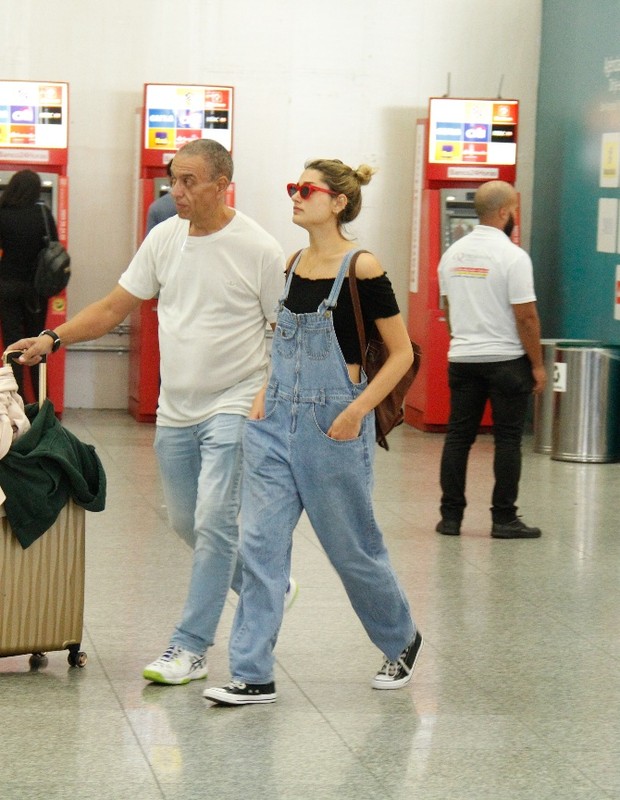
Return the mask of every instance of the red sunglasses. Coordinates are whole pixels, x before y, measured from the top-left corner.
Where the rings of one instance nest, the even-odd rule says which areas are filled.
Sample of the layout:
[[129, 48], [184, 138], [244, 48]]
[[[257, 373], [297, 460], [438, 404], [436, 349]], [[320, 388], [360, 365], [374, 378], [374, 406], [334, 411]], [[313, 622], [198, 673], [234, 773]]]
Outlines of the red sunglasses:
[[307, 199], [315, 191], [326, 193], [333, 196], [338, 196], [339, 193], [310, 183], [304, 183], [300, 185], [295, 183], [287, 183], [287, 191], [290, 197], [292, 197], [298, 192], [303, 200]]

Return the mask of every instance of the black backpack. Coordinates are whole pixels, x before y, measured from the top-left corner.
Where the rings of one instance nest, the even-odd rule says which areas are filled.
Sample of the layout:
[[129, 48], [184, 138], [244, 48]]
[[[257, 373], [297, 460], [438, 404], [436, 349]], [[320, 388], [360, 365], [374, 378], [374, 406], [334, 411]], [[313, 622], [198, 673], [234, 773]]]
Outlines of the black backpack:
[[41, 209], [43, 216], [46, 230], [45, 245], [38, 255], [37, 260], [37, 265], [34, 278], [34, 288], [38, 295], [47, 298], [57, 295], [67, 286], [71, 275], [70, 260], [69, 254], [60, 242], [51, 240], [50, 231], [45, 206], [41, 204]]

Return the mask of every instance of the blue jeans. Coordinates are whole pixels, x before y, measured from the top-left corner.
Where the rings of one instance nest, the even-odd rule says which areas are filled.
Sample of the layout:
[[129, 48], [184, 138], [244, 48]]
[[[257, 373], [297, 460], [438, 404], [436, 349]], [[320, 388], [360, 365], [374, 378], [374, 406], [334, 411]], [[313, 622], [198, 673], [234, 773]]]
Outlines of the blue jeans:
[[242, 587], [230, 641], [231, 671], [233, 678], [249, 683], [267, 683], [273, 680], [273, 654], [283, 615], [283, 602], [290, 571], [293, 531], [304, 508], [321, 544], [342, 582], [355, 611], [371, 640], [390, 660], [395, 660], [416, 635], [407, 600], [394, 571], [372, 508], [374, 421], [371, 414], [365, 418], [361, 435], [353, 441], [334, 441], [325, 432], [339, 411], [349, 403], [350, 397], [300, 402], [295, 411], [290, 397], [283, 391], [268, 399], [268, 419], [247, 422], [244, 444], [245, 467], [244, 471], [241, 552], [244, 566]]
[[466, 504], [465, 491], [467, 464], [470, 450], [478, 432], [487, 399], [490, 401], [493, 419], [495, 484], [493, 489], [491, 513], [493, 522], [503, 524], [516, 519], [518, 489], [521, 471], [521, 443], [528, 405], [534, 383], [528, 358], [524, 356], [514, 360], [476, 363], [450, 362], [448, 371], [451, 407], [447, 433], [441, 458], [440, 479], [442, 492], [441, 513], [443, 519], [461, 522]]
[[239, 592], [241, 567], [237, 562], [239, 501], [242, 461], [242, 438], [245, 416], [233, 414], [219, 414], [197, 425], [176, 428], [157, 426], [155, 444], [170, 522], [179, 536], [193, 548], [193, 565], [188, 593], [181, 619], [169, 641], [197, 654], [202, 654], [212, 644], [229, 588]]

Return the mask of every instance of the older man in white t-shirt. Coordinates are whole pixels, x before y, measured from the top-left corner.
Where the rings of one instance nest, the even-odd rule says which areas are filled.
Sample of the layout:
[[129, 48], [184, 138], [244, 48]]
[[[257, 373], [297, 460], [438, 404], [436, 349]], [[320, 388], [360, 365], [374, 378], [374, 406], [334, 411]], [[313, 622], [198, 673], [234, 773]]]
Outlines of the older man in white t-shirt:
[[155, 442], [169, 517], [174, 528], [194, 549], [192, 572], [185, 607], [164, 654], [146, 667], [142, 675], [148, 680], [168, 684], [181, 684], [207, 676], [206, 651], [212, 644], [228, 590], [238, 586], [240, 571], [236, 571], [239, 503], [243, 427], [253, 399], [264, 382], [268, 363], [265, 339], [266, 324], [274, 322], [277, 303], [284, 284], [284, 255], [278, 243], [250, 218], [226, 205], [226, 192], [232, 177], [233, 163], [226, 149], [213, 140], [195, 140], [181, 148], [173, 158], [171, 183], [177, 214], [152, 229], [112, 292], [54, 330], [14, 344], [15, 349], [25, 349], [21, 361], [30, 365], [62, 345], [97, 338], [111, 330], [144, 300], [158, 296], [158, 308], [161, 381]]
[[513, 186], [502, 181], [489, 181], [477, 190], [474, 201], [480, 224], [470, 233], [453, 244], [442, 257], [439, 266], [440, 290], [451, 335], [448, 370], [451, 405], [449, 424], [442, 455], [440, 478], [442, 491], [441, 518], [435, 529], [445, 535], [459, 535], [466, 505], [465, 488], [468, 457], [479, 428], [487, 399], [491, 403], [495, 447], [491, 537], [502, 539], [541, 537], [541, 529], [527, 526], [517, 515], [516, 505], [521, 468], [521, 442], [530, 394], [542, 392], [546, 381], [540, 341], [540, 327], [534, 289], [532, 264], [528, 254], [509, 239], [519, 199]]

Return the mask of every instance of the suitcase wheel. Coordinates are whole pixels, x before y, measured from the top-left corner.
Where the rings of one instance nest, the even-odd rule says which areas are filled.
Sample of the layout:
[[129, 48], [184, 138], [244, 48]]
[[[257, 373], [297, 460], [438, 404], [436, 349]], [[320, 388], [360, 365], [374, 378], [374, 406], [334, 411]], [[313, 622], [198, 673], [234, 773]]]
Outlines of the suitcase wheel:
[[69, 665], [76, 666], [81, 668], [85, 666], [87, 662], [88, 658], [87, 654], [84, 652], [79, 650], [79, 645], [68, 648], [70, 651], [67, 658]]
[[35, 671], [48, 665], [48, 660], [47, 656], [45, 652], [38, 652], [32, 654], [29, 659], [29, 663], [31, 670]]

